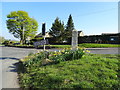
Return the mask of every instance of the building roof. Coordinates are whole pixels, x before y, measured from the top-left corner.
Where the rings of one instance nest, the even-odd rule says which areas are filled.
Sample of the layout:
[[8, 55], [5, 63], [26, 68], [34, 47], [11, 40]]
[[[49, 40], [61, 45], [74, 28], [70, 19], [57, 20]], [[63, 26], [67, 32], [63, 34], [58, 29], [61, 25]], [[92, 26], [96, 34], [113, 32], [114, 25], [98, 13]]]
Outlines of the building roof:
[[103, 33], [100, 35], [109, 35], [118, 34], [120, 33]]
[[[53, 37], [48, 33], [50, 32], [46, 32], [45, 35], [45, 37], [50, 38], [48, 37]], [[40, 33], [34, 37], [37, 37], [35, 38], [42, 37], [43, 37], [42, 33]]]

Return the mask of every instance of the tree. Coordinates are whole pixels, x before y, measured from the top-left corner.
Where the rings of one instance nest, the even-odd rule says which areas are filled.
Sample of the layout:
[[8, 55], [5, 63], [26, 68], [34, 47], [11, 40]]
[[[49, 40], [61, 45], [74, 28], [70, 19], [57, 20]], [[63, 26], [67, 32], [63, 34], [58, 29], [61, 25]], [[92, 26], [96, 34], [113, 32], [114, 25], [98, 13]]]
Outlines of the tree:
[[27, 12], [23, 11], [12, 11], [14, 12], [9, 12], [11, 13], [7, 15], [8, 20], [6, 21], [7, 27], [10, 33], [12, 33], [14, 37], [19, 38], [20, 39], [20, 43], [23, 44], [26, 42], [27, 38], [33, 38], [36, 34], [38, 32], [36, 32], [38, 28], [38, 24], [36, 20], [32, 18], [30, 18]]
[[64, 38], [64, 23], [60, 21], [58, 17], [57, 17], [52, 25], [52, 26], [49, 33], [51, 34], [49, 35], [52, 35], [55, 40], [55, 41], [61, 43], [59, 42], [63, 42]]
[[68, 20], [65, 30], [66, 35], [67, 37], [71, 37], [72, 35], [72, 30], [74, 30], [74, 25], [73, 20], [71, 15], [70, 13]]
[[5, 38], [1, 36], [0, 37], [0, 44], [2, 44], [5, 40]]

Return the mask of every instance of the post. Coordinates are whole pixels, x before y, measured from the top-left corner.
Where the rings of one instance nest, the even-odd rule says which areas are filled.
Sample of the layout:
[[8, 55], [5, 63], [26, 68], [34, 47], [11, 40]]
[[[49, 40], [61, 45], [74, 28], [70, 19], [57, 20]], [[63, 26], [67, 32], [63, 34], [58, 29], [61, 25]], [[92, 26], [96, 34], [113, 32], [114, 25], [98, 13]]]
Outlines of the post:
[[73, 30], [72, 33], [72, 49], [73, 51], [77, 50], [78, 44], [78, 31], [77, 30]]
[[44, 37], [44, 44], [43, 49], [45, 52], [45, 34]]
[[42, 23], [42, 34], [44, 38], [44, 42], [43, 49], [45, 52], [45, 31], [46, 27], [45, 29], [45, 23]]

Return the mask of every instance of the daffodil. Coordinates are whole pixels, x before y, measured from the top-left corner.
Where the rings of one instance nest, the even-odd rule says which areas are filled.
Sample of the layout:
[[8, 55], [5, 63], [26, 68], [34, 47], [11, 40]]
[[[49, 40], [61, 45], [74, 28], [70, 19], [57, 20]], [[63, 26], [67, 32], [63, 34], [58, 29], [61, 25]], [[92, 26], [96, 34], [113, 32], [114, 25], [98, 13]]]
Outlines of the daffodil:
[[90, 53], [89, 49], [88, 51], [87, 49], [86, 52]]
[[60, 52], [64, 52], [65, 50], [64, 49]]
[[52, 55], [56, 55], [58, 54], [54, 54]]

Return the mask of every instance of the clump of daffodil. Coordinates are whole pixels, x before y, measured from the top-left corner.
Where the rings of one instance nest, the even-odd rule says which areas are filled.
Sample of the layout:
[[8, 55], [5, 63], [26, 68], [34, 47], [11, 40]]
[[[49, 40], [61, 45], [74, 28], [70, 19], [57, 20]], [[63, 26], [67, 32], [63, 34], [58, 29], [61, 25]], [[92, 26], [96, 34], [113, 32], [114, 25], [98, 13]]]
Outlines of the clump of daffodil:
[[58, 55], [56, 53], [52, 55]]
[[87, 48], [81, 47], [78, 46], [77, 48], [83, 50], [81, 49], [85, 50]]
[[60, 52], [64, 52], [65, 50], [64, 49]]
[[89, 49], [88, 51], [87, 49], [86, 52], [90, 53]]

